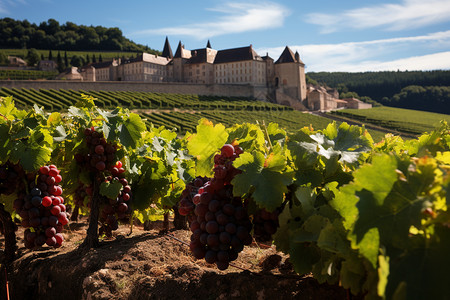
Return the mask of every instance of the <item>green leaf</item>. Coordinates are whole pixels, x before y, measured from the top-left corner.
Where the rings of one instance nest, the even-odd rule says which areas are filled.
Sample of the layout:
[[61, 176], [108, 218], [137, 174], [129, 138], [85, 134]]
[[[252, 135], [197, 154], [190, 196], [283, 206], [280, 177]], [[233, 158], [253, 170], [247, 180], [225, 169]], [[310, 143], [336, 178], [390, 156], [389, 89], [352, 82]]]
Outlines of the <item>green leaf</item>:
[[0, 127], [0, 162], [6, 162], [7, 158], [9, 154], [12, 149], [12, 142], [10, 138], [9, 127], [7, 124], [1, 122]]
[[226, 132], [225, 127], [221, 124], [214, 125], [205, 119], [202, 119], [197, 126], [197, 133], [189, 137], [187, 146], [190, 155], [196, 157], [197, 164], [196, 167], [196, 172], [197, 176], [211, 176], [212, 172], [214, 155], [217, 153], [226, 142], [229, 134]]
[[25, 170], [31, 172], [35, 171], [47, 163], [50, 159], [52, 150], [48, 147], [44, 145], [39, 147], [28, 147], [21, 141], [17, 141], [19, 142], [15, 143], [11, 152], [11, 160], [14, 162], [19, 162]]
[[130, 147], [134, 149], [140, 146], [142, 141], [141, 139], [142, 135], [140, 134], [146, 130], [146, 125], [138, 115], [134, 113], [130, 113], [128, 118], [125, 120], [120, 129], [119, 138], [122, 145], [128, 148]]
[[315, 192], [314, 194], [310, 187], [300, 187], [295, 191], [296, 198], [300, 201], [302, 209], [302, 217], [308, 217], [315, 213], [314, 203], [315, 201]]
[[0, 97], [0, 114], [9, 120], [14, 120], [15, 118], [14, 114], [17, 110], [16, 108], [12, 97]]
[[389, 271], [389, 257], [382, 255], [380, 255], [378, 259], [379, 262], [378, 275], [379, 280], [377, 286], [377, 293], [380, 297], [384, 297], [385, 296], [385, 292], [388, 281]]
[[265, 136], [259, 125], [247, 123], [243, 123], [245, 124], [236, 125], [228, 129], [229, 136], [228, 139], [228, 143], [235, 141], [239, 144], [240, 147], [244, 149], [245, 152], [251, 152], [255, 150], [260, 151], [265, 151]]
[[56, 142], [61, 142], [65, 140], [67, 136], [65, 129], [62, 125], [60, 125], [55, 128], [53, 139]]
[[116, 181], [113, 181], [109, 182], [103, 182], [101, 183], [99, 193], [100, 191], [100, 195], [104, 196], [110, 199], [116, 199], [119, 195], [122, 188], [122, 184], [120, 182]]
[[47, 125], [50, 126], [56, 126], [62, 123], [62, 118], [60, 113], [58, 112], [52, 112], [47, 121]]
[[239, 196], [247, 194], [253, 189], [252, 196], [257, 205], [272, 211], [281, 205], [284, 195], [287, 191], [287, 186], [292, 183], [293, 177], [293, 172], [284, 172], [286, 161], [283, 156], [275, 154], [270, 156], [266, 159], [263, 153], [255, 151], [251, 154], [246, 152], [242, 154], [234, 161], [233, 165], [237, 168], [243, 171], [243, 173], [236, 175], [232, 182], [234, 195]]
[[364, 166], [354, 172], [355, 183], [359, 188], [360, 190], [365, 189], [372, 193], [377, 201], [381, 204], [386, 197], [390, 192], [394, 184], [397, 180], [398, 176], [396, 172], [397, 164], [395, 157], [388, 155], [375, 155], [372, 159], [372, 163]]

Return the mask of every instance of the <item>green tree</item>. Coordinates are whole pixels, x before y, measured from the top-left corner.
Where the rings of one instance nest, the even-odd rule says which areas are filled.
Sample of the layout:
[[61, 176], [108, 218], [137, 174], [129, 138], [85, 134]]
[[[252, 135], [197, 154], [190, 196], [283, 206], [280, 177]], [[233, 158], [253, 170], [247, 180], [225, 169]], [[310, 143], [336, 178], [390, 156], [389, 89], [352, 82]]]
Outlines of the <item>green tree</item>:
[[30, 50], [29, 48], [26, 58], [26, 60], [29, 66], [35, 66], [40, 60], [39, 54], [38, 53], [36, 49], [32, 48]]
[[10, 63], [9, 62], [8, 58], [4, 52], [0, 52], [0, 65], [5, 66], [6, 66]]
[[53, 60], [53, 57], [51, 49], [50, 51], [49, 49], [48, 60]]
[[86, 54], [86, 58], [85, 63], [88, 64], [90, 63], [90, 59], [89, 54]]
[[67, 68], [69, 66], [67, 54], [67, 51], [65, 51], [64, 56], [64, 63]]
[[103, 55], [99, 54], [99, 62], [102, 62], [103, 61], [102, 56]]
[[93, 54], [92, 57], [92, 62], [95, 63], [97, 62], [95, 54]]
[[59, 51], [58, 50], [57, 61], [58, 71], [61, 72], [66, 68], [66, 65], [65, 65], [63, 60]]
[[80, 67], [84, 65], [84, 60], [81, 56], [77, 55], [73, 55], [70, 62], [70, 65], [77, 67]]

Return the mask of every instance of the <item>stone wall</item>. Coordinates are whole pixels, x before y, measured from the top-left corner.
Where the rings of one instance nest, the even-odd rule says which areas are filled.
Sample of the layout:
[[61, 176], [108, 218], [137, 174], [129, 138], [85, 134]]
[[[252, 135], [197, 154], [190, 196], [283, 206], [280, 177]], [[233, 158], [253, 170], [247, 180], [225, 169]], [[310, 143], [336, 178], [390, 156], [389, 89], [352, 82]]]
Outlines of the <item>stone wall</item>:
[[0, 87], [12, 88], [55, 89], [63, 89], [82, 90], [86, 91], [93, 90], [97, 91], [101, 90], [108, 91], [125, 91], [148, 92], [168, 93], [189, 94], [194, 94], [212, 96], [250, 97], [267, 101], [268, 89], [264, 87], [257, 87], [248, 85], [228, 84], [198, 84], [176, 83], [154, 83], [132, 82], [83, 82], [61, 81], [52, 80], [46, 81], [37, 81], [25, 80], [21, 81], [9, 80], [0, 80]]

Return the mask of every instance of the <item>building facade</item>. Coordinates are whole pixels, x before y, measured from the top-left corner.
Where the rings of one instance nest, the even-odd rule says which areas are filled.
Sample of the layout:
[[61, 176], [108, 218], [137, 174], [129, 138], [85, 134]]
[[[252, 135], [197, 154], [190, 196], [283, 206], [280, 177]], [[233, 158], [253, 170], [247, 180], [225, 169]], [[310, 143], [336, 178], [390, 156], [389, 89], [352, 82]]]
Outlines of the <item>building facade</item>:
[[161, 56], [145, 53], [135, 58], [88, 65], [84, 67], [81, 72], [84, 81], [127, 81], [157, 83], [179, 83], [217, 85], [248, 85], [267, 92], [258, 93], [256, 98], [288, 105], [300, 110], [312, 109], [317, 110], [336, 109], [338, 106], [336, 96], [323, 91], [313, 91], [307, 89], [305, 74], [305, 65], [301, 60], [298, 51], [294, 54], [288, 45], [276, 61], [267, 55], [262, 57], [253, 49], [252, 45], [243, 47], [220, 50], [213, 50], [208, 40], [206, 47], [193, 50], [187, 50], [180, 40], [174, 56], [167, 36]]

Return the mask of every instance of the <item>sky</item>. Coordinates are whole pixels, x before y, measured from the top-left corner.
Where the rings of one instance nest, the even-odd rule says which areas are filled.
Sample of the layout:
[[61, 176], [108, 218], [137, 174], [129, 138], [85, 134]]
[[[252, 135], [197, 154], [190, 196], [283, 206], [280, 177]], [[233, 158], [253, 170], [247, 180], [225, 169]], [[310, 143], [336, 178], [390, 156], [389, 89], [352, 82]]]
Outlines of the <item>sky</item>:
[[175, 1], [121, 0], [0, 0], [0, 18], [6, 17], [38, 24], [52, 18], [63, 24], [69, 21], [77, 24], [120, 28], [125, 36], [135, 42], [161, 51], [167, 35], [174, 53], [180, 40], [189, 50], [204, 48], [209, 40], [213, 49], [219, 50], [252, 45], [259, 55], [268, 55], [276, 60], [286, 46], [299, 53], [306, 66], [306, 72], [344, 72], [438, 70], [450, 70], [450, 0], [319, 0], [311, 1], [289, 0], [222, 0]]

